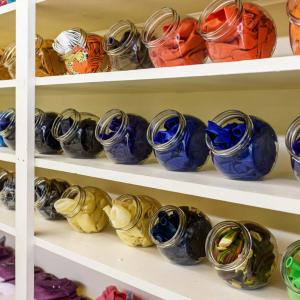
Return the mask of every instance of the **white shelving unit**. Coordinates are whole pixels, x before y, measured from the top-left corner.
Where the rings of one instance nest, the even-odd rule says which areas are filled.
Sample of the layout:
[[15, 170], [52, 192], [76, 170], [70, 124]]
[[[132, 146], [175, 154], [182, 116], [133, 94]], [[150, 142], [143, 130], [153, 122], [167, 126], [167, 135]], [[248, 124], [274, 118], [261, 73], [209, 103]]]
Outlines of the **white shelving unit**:
[[[151, 12], [163, 5], [172, 6], [186, 14], [200, 11], [209, 1], [152, 0], [72, 1], [50, 0], [36, 1], [36, 14], [33, 8], [35, 0], [18, 0], [17, 4], [11, 4], [0, 8], [1, 47], [16, 39], [17, 45], [22, 45], [23, 52], [19, 51], [17, 80], [0, 81], [0, 95], [4, 100], [1, 109], [16, 96], [17, 122], [17, 153], [1, 148], [0, 161], [16, 166], [17, 173], [17, 212], [12, 212], [0, 207], [0, 230], [16, 239], [17, 252], [17, 300], [32, 300], [33, 269], [34, 253], [43, 257], [45, 267], [50, 267], [51, 261], [44, 257], [49, 252], [72, 265], [72, 274], [79, 274], [79, 267], [87, 268], [87, 282], [90, 272], [97, 273], [105, 282], [116, 282], [126, 288], [135, 290], [147, 300], [165, 299], [172, 300], [242, 300], [260, 300], [268, 298], [274, 300], [284, 300], [288, 298], [278, 271], [270, 286], [259, 291], [247, 292], [236, 290], [226, 286], [206, 262], [195, 267], [183, 267], [170, 264], [161, 257], [155, 248], [141, 249], [123, 245], [112, 230], [90, 235], [73, 232], [66, 222], [49, 222], [33, 212], [33, 169], [40, 173], [50, 174], [54, 177], [62, 175], [77, 183], [93, 180], [114, 189], [115, 185], [126, 186], [131, 193], [144, 188], [163, 198], [179, 198], [178, 203], [198, 200], [200, 208], [204, 203], [219, 213], [211, 217], [214, 223], [228, 215], [224, 210], [240, 211], [240, 218], [247, 209], [253, 219], [262, 218], [279, 241], [280, 253], [291, 242], [300, 237], [297, 221], [300, 214], [300, 186], [294, 177], [290, 168], [289, 157], [284, 145], [284, 129], [299, 112], [299, 104], [297, 100], [299, 94], [300, 58], [291, 55], [288, 43], [285, 12], [285, 0], [254, 1], [268, 8], [278, 24], [279, 38], [275, 57], [259, 60], [131, 71], [37, 78], [33, 76], [35, 15], [36, 19], [36, 31], [44, 37], [52, 38], [66, 28], [80, 26], [91, 32], [102, 31], [113, 23], [125, 17], [141, 24]], [[265, 180], [257, 182], [242, 182], [225, 179], [208, 163], [202, 171], [190, 173], [180, 173], [168, 172], [158, 165], [153, 157], [143, 164], [135, 166], [113, 164], [103, 156], [93, 160], [75, 160], [62, 155], [50, 156], [33, 155], [33, 133], [28, 133], [27, 129], [32, 128], [34, 103], [48, 110], [57, 110], [74, 105], [80, 109], [102, 113], [109, 108], [120, 107], [127, 111], [150, 113], [147, 118], [172, 104], [177, 109], [189, 113], [206, 112], [210, 108], [213, 112], [233, 106], [249, 110], [250, 105], [245, 101], [261, 106], [255, 112], [273, 120], [275, 129], [279, 128], [280, 153], [275, 169]], [[157, 107], [148, 103], [152, 98]], [[88, 292], [92, 283], [87, 283]], [[283, 114], [274, 117], [279, 111]]]

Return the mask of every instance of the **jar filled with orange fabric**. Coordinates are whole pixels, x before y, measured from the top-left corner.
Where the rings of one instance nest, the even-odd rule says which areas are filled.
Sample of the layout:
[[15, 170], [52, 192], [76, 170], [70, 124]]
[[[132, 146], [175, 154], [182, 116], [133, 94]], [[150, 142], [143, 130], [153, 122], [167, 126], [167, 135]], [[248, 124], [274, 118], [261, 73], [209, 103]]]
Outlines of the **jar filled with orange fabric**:
[[263, 8], [253, 3], [244, 2], [241, 0], [215, 0], [208, 5], [203, 11], [200, 17], [199, 24], [199, 31], [204, 39], [207, 41], [208, 54], [213, 62], [225, 62], [245, 60], [265, 58], [271, 57], [274, 51], [276, 44], [276, 28], [273, 20]]
[[287, 3], [287, 12], [289, 19], [290, 24], [289, 27], [290, 41], [292, 50], [295, 55], [300, 55], [300, 0], [289, 0]]
[[53, 49], [62, 57], [65, 63], [67, 70], [68, 74], [77, 74], [94, 73], [98, 72], [107, 71], [110, 69], [109, 65], [109, 61], [107, 56], [103, 48], [103, 38], [96, 34], [86, 33], [83, 29], [77, 28], [64, 31], [59, 34], [54, 41], [53, 45]]
[[207, 51], [205, 42], [197, 30], [197, 21], [191, 17], [181, 17], [174, 9], [165, 7], [157, 11], [149, 17], [144, 26], [142, 32], [142, 39], [147, 48], [149, 48], [149, 55], [155, 67], [167, 67], [200, 64], [205, 63], [207, 56]]

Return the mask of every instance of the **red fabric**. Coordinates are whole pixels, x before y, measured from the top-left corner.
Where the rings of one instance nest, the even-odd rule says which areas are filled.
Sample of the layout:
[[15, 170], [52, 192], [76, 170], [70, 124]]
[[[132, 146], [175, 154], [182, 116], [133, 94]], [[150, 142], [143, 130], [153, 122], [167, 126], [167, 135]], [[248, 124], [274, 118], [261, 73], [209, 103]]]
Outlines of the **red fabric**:
[[[292, 49], [294, 54], [296, 55], [300, 55], [300, 26], [297, 25], [292, 23], [290, 25], [290, 37]], [[291, 14], [295, 17], [300, 19], [300, 1], [298, 1], [295, 6], [291, 9]]]
[[95, 300], [126, 300], [127, 297], [126, 292], [119, 292], [115, 286], [110, 286], [106, 288], [100, 297], [99, 297]]

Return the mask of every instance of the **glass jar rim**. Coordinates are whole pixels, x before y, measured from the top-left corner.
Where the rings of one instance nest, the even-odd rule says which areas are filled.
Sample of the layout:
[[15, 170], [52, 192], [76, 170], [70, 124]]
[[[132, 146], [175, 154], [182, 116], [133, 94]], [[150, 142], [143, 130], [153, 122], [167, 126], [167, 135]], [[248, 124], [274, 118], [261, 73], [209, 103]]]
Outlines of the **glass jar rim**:
[[[186, 216], [183, 210], [179, 207], [178, 207], [171, 205], [165, 205], [167, 206], [163, 206], [155, 212], [153, 216], [151, 217], [149, 227], [149, 235], [155, 245], [161, 248], [167, 248], [172, 246], [176, 244], [176, 243], [181, 237], [186, 227]], [[175, 234], [167, 241], [162, 243], [155, 239], [152, 234], [151, 229], [155, 226], [161, 212], [164, 212], [169, 213], [173, 212], [177, 213], [177, 214], [179, 218], [179, 225], [177, 229]]]
[[280, 265], [280, 270], [281, 276], [286, 286], [290, 289], [295, 293], [299, 295], [300, 295], [300, 290], [295, 288], [288, 277], [286, 270], [287, 266], [286, 265], [287, 260], [293, 252], [297, 249], [300, 251], [300, 240], [298, 240], [289, 245], [287, 249], [285, 251], [282, 257]]
[[7, 126], [4, 130], [0, 131], [0, 135], [4, 137], [6, 137], [11, 134], [11, 130], [12, 128], [15, 124], [16, 118], [15, 113], [15, 109], [13, 108], [11, 108], [6, 111], [2, 112], [0, 119], [3, 117], [9, 117], [10, 119], [10, 120]]
[[[241, 0], [213, 0], [201, 13], [198, 22], [198, 30], [199, 32], [205, 40], [213, 40], [221, 38], [222, 36], [226, 34], [231, 30], [233, 25], [240, 19], [242, 13], [243, 7], [243, 1]], [[202, 23], [203, 25], [206, 21], [207, 16], [213, 12], [229, 5], [234, 5], [238, 8], [236, 14], [232, 14], [229, 19], [228, 19], [219, 27], [215, 30], [210, 32], [204, 32], [201, 29]]]
[[[132, 43], [134, 39], [138, 39], [137, 38], [138, 31], [136, 27], [131, 21], [127, 20], [120, 20], [120, 21], [111, 26], [108, 31], [104, 36], [103, 43], [103, 48], [105, 52], [112, 56], [115, 55], [119, 55], [123, 53], [130, 48]], [[127, 29], [130, 33], [123, 43], [121, 45], [114, 49], [110, 49], [108, 41], [109, 43], [110, 38], [114, 38], [117, 34], [123, 31], [125, 29]]]
[[[37, 208], [41, 208], [44, 201], [46, 197], [47, 193], [49, 193], [50, 189], [50, 183], [48, 178], [44, 177], [36, 177], [34, 181], [35, 194], [37, 197], [35, 203], [35, 207]], [[38, 185], [42, 184], [40, 183], [45, 183], [45, 188], [42, 194], [42, 195], [39, 196], [36, 191]]]
[[[129, 121], [128, 115], [124, 112], [122, 110], [116, 109], [112, 109], [107, 112], [101, 117], [96, 126], [95, 131], [95, 136], [98, 141], [104, 146], [110, 146], [115, 144], [123, 138], [126, 133], [126, 131]], [[114, 118], [119, 117], [117, 116], [121, 117], [121, 123], [119, 128], [111, 138], [107, 139], [105, 139], [101, 138], [101, 135], [105, 133]]]
[[206, 143], [208, 147], [212, 152], [214, 154], [220, 156], [231, 156], [235, 154], [246, 147], [249, 143], [252, 137], [254, 129], [254, 127], [251, 117], [246, 114], [240, 111], [236, 110], [228, 110], [221, 113], [215, 117], [212, 121], [218, 125], [218, 126], [222, 126], [223, 125], [230, 120], [237, 119], [241, 119], [245, 122], [246, 128], [245, 132], [243, 136], [237, 144], [230, 148], [222, 150], [217, 150], [214, 146], [212, 141], [208, 135], [207, 133], [206, 136]]
[[[167, 38], [177, 29], [180, 22], [180, 17], [176, 10], [172, 8], [168, 7], [164, 7], [154, 12], [146, 21], [143, 27], [141, 35], [142, 42], [147, 46], [145, 47], [150, 48], [158, 46], [164, 43]], [[169, 27], [167, 31], [163, 33], [160, 37], [153, 39], [153, 35], [152, 33], [160, 22], [165, 19], [171, 17], [172, 17], [172, 25], [170, 26]]]
[[293, 15], [292, 11], [291, 11], [289, 6], [291, 1], [289, 0], [288, 0], [286, 4], [286, 9], [288, 17], [290, 21], [291, 22], [296, 25], [299, 26], [300, 26], [300, 17], [295, 17], [297, 16]]
[[[1, 169], [0, 172], [0, 181], [4, 180], [5, 181], [4, 183], [8, 180], [11, 173], [12, 172], [10, 172], [5, 169]], [[0, 191], [1, 193], [1, 189]], [[4, 185], [3, 186], [4, 188]]]
[[[169, 149], [174, 146], [177, 142], [183, 138], [185, 129], [186, 127], [186, 120], [184, 115], [179, 112], [175, 110], [164, 110], [154, 117], [151, 121], [148, 127], [147, 132], [147, 137], [148, 143], [152, 146], [154, 150], [161, 151], [165, 151]], [[156, 134], [159, 130], [161, 125], [163, 125], [165, 121], [173, 117], [178, 117], [179, 121], [178, 128], [176, 132], [167, 142], [160, 144], [155, 144], [154, 139]]]
[[287, 149], [291, 156], [298, 161], [300, 161], [300, 155], [297, 155], [293, 149], [293, 144], [296, 140], [297, 138], [300, 134], [300, 116], [294, 120], [288, 128], [286, 133], [285, 142]]
[[[242, 266], [251, 254], [252, 244], [252, 238], [250, 232], [244, 224], [248, 222], [242, 221], [223, 221], [214, 226], [207, 236], [205, 247], [207, 256], [209, 261], [213, 264], [216, 269], [224, 271], [232, 271]], [[218, 234], [222, 232], [226, 229], [231, 227], [235, 227], [240, 229], [244, 236], [244, 241], [243, 250], [237, 259], [232, 262], [228, 264], [220, 264], [215, 258], [213, 254], [213, 243]]]
[[45, 115], [45, 112], [42, 110], [38, 108], [35, 108], [35, 128], [37, 128], [37, 127], [42, 125], [42, 122]]

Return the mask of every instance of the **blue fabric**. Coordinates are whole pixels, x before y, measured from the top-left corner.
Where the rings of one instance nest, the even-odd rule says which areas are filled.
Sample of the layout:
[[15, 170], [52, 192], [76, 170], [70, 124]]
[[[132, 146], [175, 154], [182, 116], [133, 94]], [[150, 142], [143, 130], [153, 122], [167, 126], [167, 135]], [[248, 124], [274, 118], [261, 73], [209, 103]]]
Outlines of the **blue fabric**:
[[[204, 164], [207, 158], [209, 151], [205, 141], [205, 134], [206, 126], [202, 121], [192, 116], [184, 115], [186, 122], [186, 129], [185, 127], [183, 138], [179, 140], [176, 144], [169, 149], [164, 151], [156, 150], [154, 151], [157, 159], [166, 169], [173, 171], [195, 171], [196, 169]], [[169, 141], [176, 133], [178, 129], [179, 123], [178, 117], [174, 117], [165, 121], [164, 128], [157, 132], [153, 139], [155, 144], [163, 144]]]
[[[259, 180], [270, 172], [275, 162], [277, 155], [277, 137], [275, 132], [271, 126], [265, 122], [253, 116], [250, 116], [254, 126], [253, 135], [248, 145], [247, 145], [235, 155], [227, 156], [219, 156], [212, 153], [212, 159], [215, 166], [218, 170], [231, 179], [248, 180]], [[243, 128], [242, 126], [232, 125], [224, 131], [219, 130], [217, 136], [220, 143], [216, 143], [218, 150], [223, 149], [227, 149], [228, 145], [232, 146], [239, 141], [238, 136], [242, 137]], [[207, 132], [211, 138], [214, 137], [212, 132]], [[224, 133], [225, 138], [221, 138], [222, 133]], [[212, 138], [213, 145], [215, 143]]]
[[7, 145], [6, 145], [2, 136], [0, 136], [0, 147], [7, 147]]
[[300, 156], [300, 138], [299, 138], [293, 143], [292, 148], [292, 149], [296, 155]]
[[[15, 150], [15, 124], [11, 124], [10, 128], [7, 135], [5, 137], [1, 136], [1, 142], [0, 147], [4, 147], [7, 146], [12, 149]], [[2, 131], [8, 129], [8, 127], [11, 121], [11, 117], [9, 116], [5, 116], [5, 112], [1, 112], [3, 113], [0, 113], [0, 131]]]
[[[146, 134], [149, 123], [143, 118], [139, 116], [131, 114], [128, 114], [128, 125], [125, 134], [113, 144], [109, 146], [104, 146], [104, 150], [106, 154], [109, 159], [116, 163], [123, 164], [137, 164], [148, 158], [152, 151], [152, 149], [147, 140]], [[110, 139], [117, 133], [120, 128], [122, 122], [120, 118], [116, 117], [110, 122], [109, 128], [109, 132], [101, 135], [100, 136], [101, 139], [106, 140]]]

